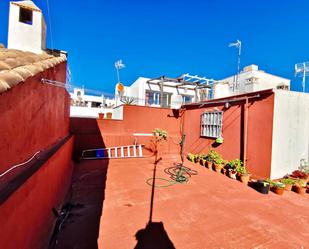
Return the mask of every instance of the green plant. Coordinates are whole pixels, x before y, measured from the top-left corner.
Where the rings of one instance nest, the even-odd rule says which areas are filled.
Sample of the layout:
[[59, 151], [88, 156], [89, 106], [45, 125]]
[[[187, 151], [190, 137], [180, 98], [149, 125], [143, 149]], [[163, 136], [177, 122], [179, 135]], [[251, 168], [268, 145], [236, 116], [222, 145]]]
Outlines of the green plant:
[[227, 165], [228, 165], [229, 168], [234, 169], [238, 168], [243, 166], [243, 162], [239, 159], [236, 159], [229, 161]]
[[155, 136], [156, 140], [156, 141], [167, 140], [168, 133], [167, 132], [167, 131], [157, 128], [153, 131], [153, 135]]
[[206, 156], [206, 160], [211, 162], [220, 161], [218, 160], [223, 160], [222, 156], [220, 155], [222, 154], [220, 154], [214, 150], [211, 149], [211, 151], [210, 149]]
[[216, 164], [225, 165], [227, 163], [226, 159], [225, 161], [222, 157], [218, 157], [214, 159], [214, 163]]
[[296, 181], [292, 179], [288, 178], [285, 178], [279, 181], [286, 185], [294, 185]]
[[238, 167], [237, 165], [235, 169], [237, 172], [238, 173], [242, 175], [250, 174], [249, 173], [249, 172], [246, 167], [242, 165], [238, 165]]
[[187, 158], [189, 161], [194, 162], [195, 162], [195, 160], [196, 156], [194, 154], [190, 153], [188, 153]]
[[299, 186], [302, 187], [306, 187], [307, 183], [307, 181], [303, 180], [299, 180], [295, 183]]
[[271, 179], [266, 179], [265, 181], [269, 183], [271, 187], [284, 188], [285, 188], [285, 184], [281, 182], [275, 181], [269, 180]]

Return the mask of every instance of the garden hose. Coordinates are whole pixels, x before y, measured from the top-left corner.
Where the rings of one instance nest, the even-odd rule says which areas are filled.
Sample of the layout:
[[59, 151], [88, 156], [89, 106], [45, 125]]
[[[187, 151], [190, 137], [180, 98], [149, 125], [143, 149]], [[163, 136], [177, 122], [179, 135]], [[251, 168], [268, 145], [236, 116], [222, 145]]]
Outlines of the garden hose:
[[[175, 184], [180, 184], [187, 183], [191, 175], [196, 175], [197, 173], [196, 171], [192, 170], [189, 168], [185, 167], [180, 164], [179, 163], [176, 167], [172, 167], [168, 168], [165, 169], [164, 172], [170, 175], [171, 180], [163, 178], [148, 178], [146, 181], [146, 182], [149, 186], [153, 186], [158, 188], [162, 188], [171, 186]], [[153, 182], [157, 181], [155, 180], [159, 180], [167, 182], [167, 184], [163, 185], [153, 185]], [[186, 174], [187, 176], [184, 175]]]

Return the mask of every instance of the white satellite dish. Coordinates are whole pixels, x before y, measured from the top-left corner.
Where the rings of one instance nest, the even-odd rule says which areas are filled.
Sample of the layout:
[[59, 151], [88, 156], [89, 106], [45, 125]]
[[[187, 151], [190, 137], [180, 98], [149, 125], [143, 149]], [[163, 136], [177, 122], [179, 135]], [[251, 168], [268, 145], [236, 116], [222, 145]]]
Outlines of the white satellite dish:
[[181, 95], [172, 95], [171, 100], [171, 108], [174, 109], [180, 109], [183, 103], [183, 96]]

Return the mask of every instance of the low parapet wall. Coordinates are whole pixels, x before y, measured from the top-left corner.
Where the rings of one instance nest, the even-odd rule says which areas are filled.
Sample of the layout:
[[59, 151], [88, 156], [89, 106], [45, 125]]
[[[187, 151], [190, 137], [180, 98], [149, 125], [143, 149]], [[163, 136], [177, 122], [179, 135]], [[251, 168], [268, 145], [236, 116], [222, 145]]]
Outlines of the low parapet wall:
[[[14, 181], [8, 184], [21, 184], [15, 188], [14, 192], [7, 196], [5, 191], [10, 191], [10, 186], [6, 187], [0, 191], [1, 202], [0, 207], [0, 225], [1, 231], [0, 248], [11, 249], [21, 248], [26, 249], [36, 249], [47, 248], [48, 244], [56, 219], [55, 215], [51, 209], [59, 210], [63, 203], [71, 182], [72, 168], [71, 156], [73, 144], [73, 138], [71, 137], [28, 178], [21, 183]], [[23, 174], [27, 174], [27, 168]]]

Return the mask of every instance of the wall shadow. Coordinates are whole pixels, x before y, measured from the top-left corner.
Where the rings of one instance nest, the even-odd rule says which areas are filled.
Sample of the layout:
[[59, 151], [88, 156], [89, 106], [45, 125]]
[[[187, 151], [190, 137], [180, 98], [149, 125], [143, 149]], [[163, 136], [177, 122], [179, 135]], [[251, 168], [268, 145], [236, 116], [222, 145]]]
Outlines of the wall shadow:
[[106, 177], [109, 163], [109, 159], [87, 160], [82, 160], [81, 155], [82, 151], [86, 149], [104, 148], [105, 144], [96, 119], [76, 118], [71, 118], [71, 134], [75, 136], [74, 145], [74, 149], [73, 153], [74, 165], [71, 188], [66, 202], [61, 211], [59, 209], [58, 214], [53, 210], [54, 214], [58, 217], [56, 225], [49, 249], [79, 248], [98, 249], [97, 241], [99, 236], [100, 220], [102, 213], [105, 196]]

